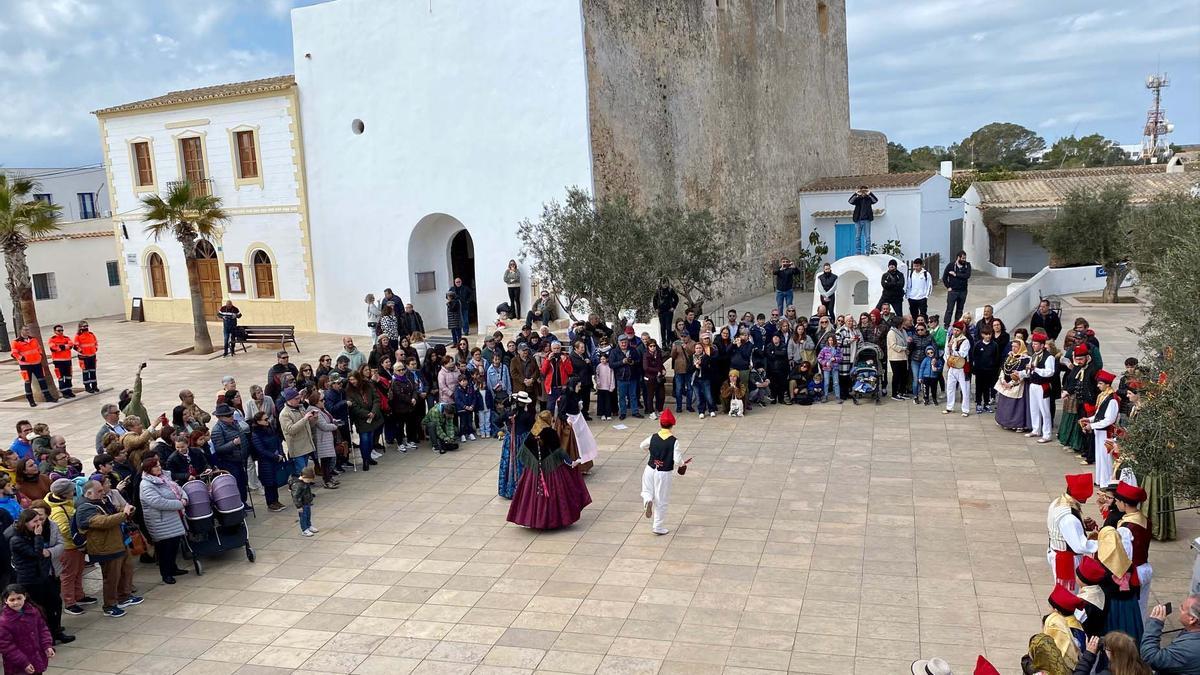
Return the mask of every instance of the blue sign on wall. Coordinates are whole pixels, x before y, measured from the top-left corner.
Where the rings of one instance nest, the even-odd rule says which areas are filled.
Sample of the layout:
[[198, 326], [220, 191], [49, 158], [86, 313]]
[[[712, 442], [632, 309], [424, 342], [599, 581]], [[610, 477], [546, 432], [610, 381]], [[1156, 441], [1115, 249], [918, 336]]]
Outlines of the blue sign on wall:
[[1105, 269], [1101, 266], [1096, 266], [1095, 271], [1095, 275], [1097, 278], [1106, 277], [1107, 273]]

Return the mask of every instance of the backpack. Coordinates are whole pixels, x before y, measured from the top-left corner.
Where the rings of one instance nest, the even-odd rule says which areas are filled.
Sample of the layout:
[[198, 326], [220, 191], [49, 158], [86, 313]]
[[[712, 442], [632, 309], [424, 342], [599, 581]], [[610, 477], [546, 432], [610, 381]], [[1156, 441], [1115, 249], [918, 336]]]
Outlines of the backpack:
[[[74, 514], [68, 516], [69, 530], [71, 541], [78, 550], [86, 551], [86, 535], [79, 528]], [[64, 506], [56, 506], [61, 510], [66, 513]]]

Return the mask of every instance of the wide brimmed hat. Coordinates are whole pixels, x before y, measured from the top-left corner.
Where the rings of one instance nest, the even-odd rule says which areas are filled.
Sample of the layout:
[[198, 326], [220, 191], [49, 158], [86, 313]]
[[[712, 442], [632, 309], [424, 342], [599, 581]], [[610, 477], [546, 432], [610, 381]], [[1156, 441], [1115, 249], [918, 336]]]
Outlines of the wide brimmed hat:
[[513, 399], [522, 404], [527, 404], [532, 403], [532, 399], [528, 393], [524, 391], [521, 391], [516, 394]]
[[944, 660], [940, 658], [916, 660], [911, 665], [912, 675], [953, 675], [952, 671], [948, 663]]

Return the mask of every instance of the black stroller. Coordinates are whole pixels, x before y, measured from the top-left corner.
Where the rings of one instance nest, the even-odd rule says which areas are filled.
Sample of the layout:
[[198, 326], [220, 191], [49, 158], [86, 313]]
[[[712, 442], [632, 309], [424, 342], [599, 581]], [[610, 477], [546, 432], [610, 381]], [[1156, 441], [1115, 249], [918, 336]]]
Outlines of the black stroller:
[[210, 557], [235, 549], [244, 548], [247, 561], [255, 562], [255, 553], [250, 543], [245, 506], [242, 502], [235, 476], [223, 472], [211, 478], [211, 485], [202, 480], [193, 480], [184, 484], [184, 491], [188, 500], [185, 510], [185, 524], [188, 532], [184, 538], [184, 550], [190, 556], [197, 575], [203, 575], [203, 565], [199, 557]]

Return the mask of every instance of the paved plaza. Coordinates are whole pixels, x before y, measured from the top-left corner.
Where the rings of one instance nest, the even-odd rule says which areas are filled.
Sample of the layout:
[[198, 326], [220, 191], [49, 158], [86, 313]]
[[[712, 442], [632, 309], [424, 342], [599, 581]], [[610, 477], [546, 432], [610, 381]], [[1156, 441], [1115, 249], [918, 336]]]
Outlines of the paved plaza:
[[[389, 450], [376, 471], [346, 475], [339, 491], [317, 491], [314, 539], [300, 537], [292, 509], [250, 519], [256, 564], [236, 552], [205, 562], [205, 575], [181, 577], [175, 586], [160, 585], [155, 566], [139, 565], [136, 583], [147, 600], [120, 619], [104, 619], [96, 608], [65, 621], [79, 640], [62, 648], [51, 672], [122, 672], [148, 674], [300, 673], [805, 673], [903, 675], [915, 658], [940, 655], [965, 674], [983, 652], [1006, 674], [1015, 674], [1028, 637], [1038, 631], [1052, 580], [1044, 557], [1046, 504], [1062, 490], [1062, 474], [1082, 471], [1073, 455], [997, 428], [991, 416], [942, 416], [937, 408], [888, 401], [881, 405], [775, 406], [740, 419], [682, 417], [676, 430], [696, 460], [674, 483], [667, 536], [652, 535], [638, 495], [644, 457], [637, 444], [658, 426], [648, 419], [622, 430], [594, 422], [601, 455], [587, 482], [593, 501], [576, 525], [544, 534], [505, 523], [508, 502], [496, 496], [499, 443], [483, 439], [439, 457], [426, 446], [404, 456]], [[101, 404], [132, 383], [135, 364], [147, 359], [144, 400], [151, 415], [170, 410], [180, 387], [191, 388], [200, 404], [211, 410], [223, 374], [234, 374], [244, 390], [263, 381], [274, 352], [259, 349], [232, 359], [166, 358], [164, 353], [190, 345], [191, 326], [129, 323], [107, 319], [91, 321], [101, 341], [100, 384], [115, 390], [49, 408], [0, 403], [3, 429], [23, 418], [48, 422], [76, 454], [90, 457]], [[1194, 560], [1185, 541], [1200, 531], [1200, 516], [1180, 513], [1178, 541], [1151, 545], [1155, 597], [1180, 604]], [[1120, 326], [1141, 324], [1137, 307], [1064, 312], [1092, 316], [1110, 368], [1134, 351], [1135, 341]], [[301, 334], [297, 364], [340, 350], [339, 336]], [[5, 398], [19, 394], [15, 367], [0, 366]], [[98, 569], [85, 582], [90, 591], [99, 588]]]

